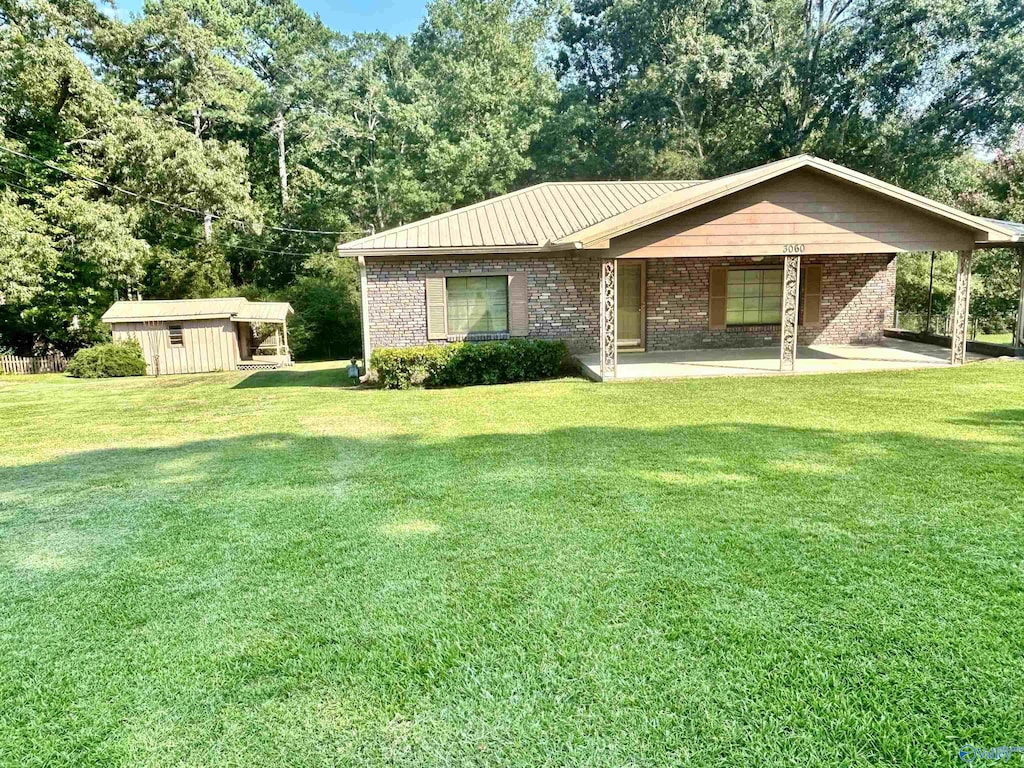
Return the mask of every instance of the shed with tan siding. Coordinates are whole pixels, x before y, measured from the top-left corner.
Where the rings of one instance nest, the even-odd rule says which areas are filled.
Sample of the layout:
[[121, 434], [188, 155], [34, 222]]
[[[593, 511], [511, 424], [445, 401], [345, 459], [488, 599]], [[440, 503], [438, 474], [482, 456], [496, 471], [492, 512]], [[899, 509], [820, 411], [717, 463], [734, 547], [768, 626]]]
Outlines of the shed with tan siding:
[[[199, 373], [254, 368], [272, 368], [290, 364], [291, 359], [287, 344], [287, 315], [293, 311], [289, 304], [277, 302], [250, 302], [243, 298], [236, 298], [153, 301], [118, 301], [103, 315], [102, 320], [110, 324], [114, 341], [137, 340], [142, 348], [148, 375]], [[258, 339], [253, 338], [253, 327], [274, 327], [275, 355], [252, 354], [258, 347]]]

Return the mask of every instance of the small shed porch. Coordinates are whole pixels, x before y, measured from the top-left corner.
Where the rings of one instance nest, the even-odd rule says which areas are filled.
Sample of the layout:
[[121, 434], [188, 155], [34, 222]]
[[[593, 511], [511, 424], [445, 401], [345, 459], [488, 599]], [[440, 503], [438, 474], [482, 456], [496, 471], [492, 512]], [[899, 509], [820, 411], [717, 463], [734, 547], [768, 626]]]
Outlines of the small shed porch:
[[239, 348], [239, 357], [238, 370], [273, 370], [294, 365], [288, 342], [287, 315], [292, 312], [291, 306], [283, 302], [248, 302], [245, 307], [234, 319], [237, 328]]
[[[933, 345], [888, 338], [875, 345], [817, 345], [799, 346], [792, 370], [781, 370], [777, 348], [771, 347], [743, 348], [719, 348], [650, 352], [619, 352], [615, 380], [631, 380], [653, 378], [692, 378], [741, 375], [750, 376], [855, 372], [925, 368], [943, 368], [951, 366], [949, 350]], [[600, 354], [592, 353], [576, 356], [582, 373], [593, 380], [602, 382]], [[986, 359], [983, 355], [966, 352], [966, 362]]]

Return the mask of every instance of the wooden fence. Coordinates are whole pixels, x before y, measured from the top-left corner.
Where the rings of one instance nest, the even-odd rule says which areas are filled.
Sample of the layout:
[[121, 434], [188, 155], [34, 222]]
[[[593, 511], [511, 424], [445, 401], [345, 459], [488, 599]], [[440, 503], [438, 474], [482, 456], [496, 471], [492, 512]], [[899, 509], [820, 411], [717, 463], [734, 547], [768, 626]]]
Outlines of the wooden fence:
[[65, 370], [67, 361], [62, 353], [54, 353], [49, 355], [34, 357], [22, 357], [11, 355], [0, 355], [0, 365], [4, 374], [24, 374], [59, 373]]

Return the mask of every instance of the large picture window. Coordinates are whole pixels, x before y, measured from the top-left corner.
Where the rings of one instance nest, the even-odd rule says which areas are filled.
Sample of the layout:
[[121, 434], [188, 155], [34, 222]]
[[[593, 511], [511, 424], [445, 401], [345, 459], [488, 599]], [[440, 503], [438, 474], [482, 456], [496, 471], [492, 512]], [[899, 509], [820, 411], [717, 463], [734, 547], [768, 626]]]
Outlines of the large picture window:
[[447, 310], [447, 330], [450, 335], [468, 335], [478, 333], [500, 333], [508, 331], [508, 277], [504, 275], [464, 277], [447, 277], [446, 282]]
[[732, 270], [728, 271], [726, 320], [726, 325], [742, 325], [773, 324], [781, 322], [782, 269], [753, 269], [751, 270]]

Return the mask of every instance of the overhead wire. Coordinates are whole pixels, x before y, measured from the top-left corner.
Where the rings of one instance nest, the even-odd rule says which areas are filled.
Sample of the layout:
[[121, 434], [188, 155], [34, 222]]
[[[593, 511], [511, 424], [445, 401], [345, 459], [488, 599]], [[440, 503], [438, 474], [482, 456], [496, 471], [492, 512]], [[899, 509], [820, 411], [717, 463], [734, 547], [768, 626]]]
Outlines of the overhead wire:
[[[80, 174], [58, 165], [0, 144], [0, 151], [34, 162], [42, 166], [76, 179], [113, 191], [152, 203], [169, 209], [182, 211], [201, 217], [208, 215], [215, 219], [233, 223], [248, 228], [251, 223], [226, 215], [204, 211], [191, 207], [165, 201], [135, 192], [114, 184]], [[263, 229], [296, 234], [321, 235], [346, 235], [367, 234], [366, 230], [317, 230], [267, 225], [263, 225]]]
[[[301, 251], [281, 250], [261, 248], [237, 243], [220, 241], [224, 248], [231, 249], [236, 249], [272, 255], [280, 255], [306, 257], [318, 256], [331, 251], [333, 249], [327, 249], [319, 251]], [[6, 179], [0, 179], [0, 184], [16, 188], [32, 194], [41, 194], [42, 190], [28, 187]], [[205, 237], [180, 232], [172, 231], [172, 236], [193, 240], [199, 243], [205, 243]], [[47, 226], [57, 229], [72, 235], [77, 234], [70, 230], [48, 221]], [[27, 179], [27, 176], [22, 170], [8, 166], [4, 166], [5, 170], [15, 172]]]

